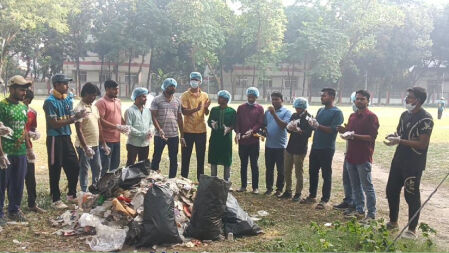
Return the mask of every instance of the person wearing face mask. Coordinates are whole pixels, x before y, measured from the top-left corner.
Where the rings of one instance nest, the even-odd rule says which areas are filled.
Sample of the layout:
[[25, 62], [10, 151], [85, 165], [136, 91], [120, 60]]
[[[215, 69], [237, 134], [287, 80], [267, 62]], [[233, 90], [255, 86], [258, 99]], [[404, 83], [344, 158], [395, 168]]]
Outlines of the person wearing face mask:
[[[366, 223], [375, 219], [376, 211], [376, 195], [372, 181], [371, 172], [375, 142], [378, 132], [379, 124], [377, 116], [372, 112], [368, 108], [370, 97], [370, 93], [364, 90], [360, 90], [356, 92], [356, 105], [358, 110], [350, 115], [347, 125], [337, 127], [342, 139], [347, 140], [347, 150], [345, 160], [346, 168], [348, 172], [353, 195], [353, 200], [356, 210], [344, 214], [348, 218], [364, 219]], [[366, 198], [367, 214], [365, 218], [365, 196]]]
[[281, 198], [286, 199], [292, 198], [292, 177], [293, 165], [295, 168], [296, 183], [295, 194], [292, 200], [295, 202], [299, 202], [303, 186], [303, 162], [307, 153], [308, 145], [308, 141], [313, 131], [312, 127], [308, 123], [307, 118], [312, 116], [307, 112], [308, 104], [307, 99], [299, 97], [295, 99], [292, 106], [295, 108], [296, 112], [291, 116], [289, 124], [287, 126], [287, 131], [291, 134], [284, 154], [285, 181], [286, 187], [285, 191], [281, 196]]
[[[425, 89], [420, 87], [414, 87], [407, 90], [408, 93], [405, 99], [405, 105], [407, 110], [401, 116], [395, 133], [387, 136], [384, 143], [389, 146], [397, 146], [391, 165], [387, 184], [386, 193], [390, 211], [389, 216], [390, 220], [387, 224], [387, 229], [393, 229], [398, 228], [398, 219], [401, 188], [404, 187], [404, 193], [408, 208], [409, 221], [419, 209], [421, 205], [420, 194], [420, 182], [422, 174], [426, 166], [426, 160], [430, 139], [434, 124], [432, 116], [425, 110], [422, 107], [427, 98], [427, 93]], [[416, 239], [416, 228], [418, 224], [419, 213], [411, 222], [407, 231], [403, 235], [404, 238]]]
[[237, 117], [235, 131], [236, 132], [235, 141], [239, 148], [239, 155], [241, 163], [240, 171], [241, 173], [241, 188], [236, 191], [241, 192], [246, 192], [247, 184], [247, 177], [248, 157], [251, 164], [252, 191], [255, 195], [259, 193], [258, 187], [259, 179], [259, 172], [258, 161], [260, 149], [259, 138], [254, 136], [263, 126], [264, 118], [264, 111], [263, 107], [255, 102], [259, 96], [259, 90], [255, 87], [249, 87], [246, 92], [247, 98], [247, 102], [240, 105], [237, 110]]
[[199, 180], [200, 175], [204, 173], [204, 165], [206, 146], [207, 132], [205, 120], [205, 115], [209, 115], [209, 107], [211, 102], [208, 98], [208, 94], [200, 89], [200, 86], [202, 82], [202, 75], [198, 72], [192, 72], [190, 75], [190, 88], [182, 94], [181, 99], [182, 113], [184, 116], [183, 128], [184, 126], [184, 135], [186, 146], [182, 150], [182, 158], [181, 175], [188, 179], [190, 162], [193, 146], [195, 143], [197, 163], [197, 179]]
[[217, 93], [219, 106], [217, 106], [212, 108], [208, 119], [208, 125], [211, 129], [211, 135], [209, 141], [209, 146], [208, 161], [211, 166], [211, 176], [217, 176], [217, 169], [218, 165], [224, 165], [224, 180], [230, 182], [230, 172], [232, 161], [232, 131], [235, 125], [236, 115], [236, 111], [227, 105], [231, 102], [231, 94], [225, 90], [221, 90]]
[[161, 157], [166, 145], [168, 145], [170, 165], [169, 174], [169, 178], [173, 178], [176, 177], [178, 164], [177, 162], [177, 158], [179, 147], [179, 142], [181, 142], [181, 146], [185, 148], [186, 144], [184, 137], [182, 112], [180, 100], [174, 96], [176, 90], [177, 84], [176, 80], [172, 78], [166, 78], [161, 87], [163, 93], [160, 95], [155, 97], [152, 102], [150, 108], [152, 116], [152, 120], [156, 130], [154, 141], [154, 151], [151, 166], [152, 170], [159, 170], [159, 166], [161, 159]]

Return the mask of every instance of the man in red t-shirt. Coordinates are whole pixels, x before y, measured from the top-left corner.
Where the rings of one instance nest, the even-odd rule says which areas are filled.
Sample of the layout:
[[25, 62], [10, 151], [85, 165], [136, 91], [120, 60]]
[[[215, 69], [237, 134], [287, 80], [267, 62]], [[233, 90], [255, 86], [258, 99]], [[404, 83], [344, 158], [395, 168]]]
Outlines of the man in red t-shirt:
[[[377, 116], [372, 112], [368, 108], [370, 96], [370, 92], [363, 90], [356, 91], [356, 99], [355, 103], [358, 110], [350, 116], [347, 126], [338, 128], [342, 138], [348, 141], [347, 143], [346, 164], [352, 188], [354, 202], [356, 210], [346, 215], [349, 217], [354, 217], [363, 219], [367, 222], [375, 219], [376, 211], [376, 196], [372, 181], [371, 173], [375, 143], [378, 133], [379, 124]], [[366, 197], [366, 206], [368, 211], [365, 219], [365, 195]]]
[[[29, 210], [38, 213], [42, 213], [47, 212], [36, 205], [36, 196], [37, 198], [36, 189], [35, 166], [35, 161], [27, 159], [27, 173], [25, 178], [25, 182], [27, 190], [28, 196], [28, 204]], [[31, 139], [35, 140], [39, 139], [40, 135], [37, 129], [37, 112], [33, 109], [28, 106], [32, 101], [34, 97], [33, 91], [29, 89], [26, 93], [25, 98], [23, 102], [28, 108], [27, 114], [28, 118], [27, 122], [25, 126], [25, 129], [28, 133]], [[31, 140], [29, 140], [29, 146], [32, 147]]]

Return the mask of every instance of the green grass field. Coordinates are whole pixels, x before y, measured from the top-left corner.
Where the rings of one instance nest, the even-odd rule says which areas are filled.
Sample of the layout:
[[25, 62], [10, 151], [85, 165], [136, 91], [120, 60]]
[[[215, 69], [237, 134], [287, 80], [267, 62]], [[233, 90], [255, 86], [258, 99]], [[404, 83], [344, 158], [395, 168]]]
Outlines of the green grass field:
[[[342, 219], [340, 213], [332, 210], [318, 213], [306, 206], [278, 201], [273, 197], [268, 198], [262, 195], [255, 196], [251, 194], [235, 194], [242, 206], [252, 215], [259, 210], [268, 210], [271, 215], [259, 223], [266, 233], [262, 236], [238, 239], [234, 242], [220, 242], [194, 249], [197, 251], [299, 251], [304, 250], [302, 242], [309, 242], [306, 250], [315, 251], [321, 251], [325, 250], [316, 232], [309, 226], [311, 221], [315, 221], [320, 224]], [[84, 238], [62, 237], [50, 234], [58, 228], [51, 228], [48, 220], [58, 215], [57, 211], [51, 210], [46, 215], [26, 214], [31, 224], [25, 228], [17, 227], [6, 228], [0, 235], [0, 251], [18, 251], [25, 250], [12, 243], [13, 239], [29, 242], [28, 251], [72, 251], [89, 250]], [[436, 120], [436, 108], [429, 108], [435, 120], [435, 126], [431, 140], [427, 169], [424, 175], [424, 182], [432, 184], [440, 180], [447, 171], [446, 156], [449, 150], [449, 115], [444, 115], [443, 120]], [[37, 156], [36, 163], [36, 174], [38, 185], [38, 203], [41, 207], [49, 208], [51, 202], [49, 194], [49, 181], [45, 140], [45, 119], [42, 107], [44, 98], [36, 98], [31, 105], [38, 113], [38, 129], [42, 134], [42, 138], [34, 143], [34, 150]], [[375, 163], [388, 171], [394, 149], [386, 146], [382, 143], [383, 137], [390, 133], [395, 131], [400, 114], [405, 110], [401, 107], [371, 107], [372, 111], [378, 115], [380, 123], [379, 135], [376, 143], [375, 158]], [[330, 242], [343, 244], [343, 248], [339, 250], [354, 251], [362, 250], [349, 236], [337, 235], [327, 235]], [[240, 188], [240, 164], [237, 147], [234, 143], [231, 176], [234, 189]], [[341, 174], [333, 173], [333, 193], [332, 202], [338, 202], [342, 197]], [[259, 161], [260, 173], [260, 189], [262, 193], [265, 189], [264, 149], [262, 144]], [[417, 241], [409, 244], [407, 251], [425, 251], [438, 250], [434, 247], [429, 248]], [[189, 178], [196, 182], [196, 157], [192, 155]], [[160, 167], [163, 174], [168, 174], [168, 155], [166, 149]], [[123, 166], [126, 160], [126, 136], [122, 136], [121, 162]], [[304, 163], [305, 179], [303, 195], [307, 195], [308, 183], [308, 158]], [[342, 154], [345, 148], [345, 142], [337, 137], [337, 153]], [[351, 106], [341, 106], [346, 121], [352, 111]], [[65, 174], [61, 173], [61, 180], [62, 197], [66, 192], [66, 185]], [[313, 105], [308, 110], [314, 115], [318, 109], [319, 105]], [[131, 101], [122, 101], [123, 111], [131, 105]], [[178, 158], [178, 176], [180, 173], [181, 154]], [[206, 174], [210, 173], [206, 155]], [[379, 215], [385, 218], [386, 210], [381, 210]], [[150, 160], [153, 152], [153, 142], [150, 146]], [[26, 197], [24, 197], [22, 207], [26, 210]], [[286, 104], [287, 107], [293, 111], [291, 104]], [[219, 167], [219, 176], [222, 177], [222, 171]], [[341, 167], [341, 164], [334, 164], [334, 167]], [[182, 251], [189, 250], [181, 248], [176, 251]], [[234, 103], [232, 107], [237, 108], [238, 104]], [[49, 240], [55, 243], [49, 244]]]

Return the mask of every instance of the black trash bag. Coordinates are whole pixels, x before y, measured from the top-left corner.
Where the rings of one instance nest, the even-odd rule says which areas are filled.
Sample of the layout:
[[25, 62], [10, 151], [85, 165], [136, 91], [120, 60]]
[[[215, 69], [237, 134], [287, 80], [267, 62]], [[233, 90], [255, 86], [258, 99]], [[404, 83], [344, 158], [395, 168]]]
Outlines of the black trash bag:
[[240, 206], [236, 198], [232, 194], [228, 194], [226, 205], [226, 209], [223, 218], [224, 228], [225, 234], [231, 233], [235, 236], [249, 236], [256, 235], [262, 233], [262, 230]]
[[140, 241], [136, 247], [150, 247], [154, 245], [171, 244], [181, 243], [182, 241], [177, 228], [174, 211], [174, 198], [173, 193], [168, 186], [160, 186], [156, 184], [145, 194], [144, 204], [143, 227]]
[[192, 216], [189, 224], [184, 234], [187, 237], [191, 237], [203, 240], [219, 240], [223, 233], [223, 226], [222, 219], [225, 211], [228, 192], [231, 184], [216, 177], [212, 177], [205, 175], [200, 176], [198, 191], [193, 206]]
[[142, 223], [134, 220], [128, 224], [129, 229], [126, 236], [125, 243], [128, 245], [133, 245], [137, 244], [140, 240], [142, 235], [143, 227]]
[[104, 196], [106, 198], [115, 197], [114, 193], [120, 188], [121, 181], [122, 169], [116, 169], [116, 170], [108, 172], [100, 178], [98, 182], [94, 185], [89, 186], [89, 191], [94, 194], [100, 194]]
[[120, 187], [123, 189], [128, 189], [134, 185], [140, 183], [141, 179], [144, 178], [149, 175], [149, 172], [151, 165], [150, 161], [147, 158], [146, 160], [138, 162], [122, 169], [121, 181]]

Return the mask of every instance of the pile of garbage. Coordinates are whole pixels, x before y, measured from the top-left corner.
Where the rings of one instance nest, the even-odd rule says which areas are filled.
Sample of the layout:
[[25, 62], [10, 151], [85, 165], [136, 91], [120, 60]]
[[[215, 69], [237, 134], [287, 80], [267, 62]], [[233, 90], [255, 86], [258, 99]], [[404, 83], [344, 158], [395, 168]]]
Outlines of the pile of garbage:
[[189, 247], [193, 247], [206, 240], [223, 240], [225, 235], [235, 236], [256, 235], [263, 232], [253, 220], [239, 205], [236, 199], [229, 192], [230, 184], [216, 177], [201, 175], [198, 187], [187, 178], [168, 178], [157, 172], [150, 169], [150, 162], [146, 160], [127, 167], [108, 173], [101, 178], [97, 184], [89, 187], [89, 193], [78, 193], [78, 203], [75, 210], [69, 210], [50, 222], [61, 229], [55, 232], [62, 236], [87, 235], [93, 235], [87, 242], [93, 251], [113, 251], [120, 250], [125, 243], [137, 247], [153, 247], [157, 245], [170, 245], [179, 244]]

